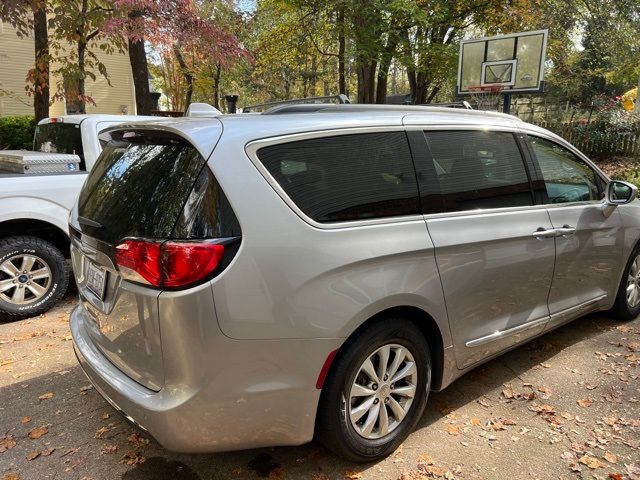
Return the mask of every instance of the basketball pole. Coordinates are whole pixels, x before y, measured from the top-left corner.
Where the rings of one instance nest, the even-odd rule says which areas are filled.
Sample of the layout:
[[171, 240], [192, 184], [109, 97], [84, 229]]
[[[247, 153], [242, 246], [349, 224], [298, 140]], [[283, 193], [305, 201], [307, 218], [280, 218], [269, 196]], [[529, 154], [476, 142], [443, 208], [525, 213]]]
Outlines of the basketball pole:
[[502, 96], [504, 96], [503, 103], [503, 113], [508, 114], [510, 114], [511, 106], [511, 95], [510, 93], [506, 93]]

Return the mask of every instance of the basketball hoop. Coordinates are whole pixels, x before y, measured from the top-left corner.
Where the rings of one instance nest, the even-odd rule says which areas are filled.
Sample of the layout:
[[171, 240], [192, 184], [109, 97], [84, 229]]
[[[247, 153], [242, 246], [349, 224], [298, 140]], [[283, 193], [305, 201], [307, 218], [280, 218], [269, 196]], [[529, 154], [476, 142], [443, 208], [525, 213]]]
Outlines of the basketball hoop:
[[498, 111], [500, 108], [500, 99], [503, 89], [503, 85], [499, 84], [489, 84], [485, 85], [479, 85], [469, 86], [469, 90], [471, 97], [475, 103], [478, 110], [491, 110]]

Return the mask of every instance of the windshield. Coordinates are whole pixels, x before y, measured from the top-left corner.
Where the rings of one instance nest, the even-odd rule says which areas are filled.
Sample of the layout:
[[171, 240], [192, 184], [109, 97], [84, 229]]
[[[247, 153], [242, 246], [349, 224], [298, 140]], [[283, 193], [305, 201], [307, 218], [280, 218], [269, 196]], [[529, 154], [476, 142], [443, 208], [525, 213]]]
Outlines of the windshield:
[[84, 169], [84, 158], [80, 128], [80, 124], [60, 123], [47, 123], [36, 126], [34, 142], [34, 150], [49, 153], [57, 153], [74, 154], [79, 156], [81, 161], [81, 169]]

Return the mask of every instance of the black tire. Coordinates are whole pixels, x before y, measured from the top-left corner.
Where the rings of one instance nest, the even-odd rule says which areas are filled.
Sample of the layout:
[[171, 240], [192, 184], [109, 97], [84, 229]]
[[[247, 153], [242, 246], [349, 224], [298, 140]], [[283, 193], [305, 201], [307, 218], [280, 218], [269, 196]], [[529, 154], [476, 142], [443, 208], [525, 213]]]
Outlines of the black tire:
[[[431, 383], [431, 358], [428, 345], [419, 329], [409, 321], [399, 318], [385, 318], [364, 328], [357, 336], [342, 347], [332, 366], [332, 370], [323, 387], [316, 424], [316, 438], [336, 454], [350, 461], [357, 462], [369, 462], [382, 459], [394, 451], [414, 429], [421, 417], [426, 404]], [[415, 361], [417, 372], [416, 392], [403, 420], [389, 433], [377, 439], [364, 438], [355, 429], [350, 420], [347, 404], [352, 385], [361, 366], [373, 354], [381, 347], [390, 344], [397, 344], [409, 350]], [[387, 408], [381, 403], [382, 408]]]
[[[51, 309], [64, 295], [67, 289], [69, 281], [69, 269], [64, 257], [60, 251], [50, 243], [40, 238], [28, 236], [14, 236], [0, 239], [0, 265], [12, 257], [23, 255], [32, 255], [45, 262], [50, 271], [50, 279], [47, 284], [46, 291], [40, 296], [31, 301], [20, 304], [10, 302], [0, 296], [0, 321], [11, 321], [39, 315]], [[10, 279], [9, 275], [3, 271], [0, 275], [0, 281]]]
[[640, 243], [635, 246], [635, 247], [630, 256], [625, 267], [620, 283], [614, 305], [610, 312], [617, 320], [628, 321], [635, 319], [640, 313], [640, 303], [634, 306], [630, 306], [627, 300], [626, 289], [627, 291], [627, 280], [633, 263], [640, 253]]

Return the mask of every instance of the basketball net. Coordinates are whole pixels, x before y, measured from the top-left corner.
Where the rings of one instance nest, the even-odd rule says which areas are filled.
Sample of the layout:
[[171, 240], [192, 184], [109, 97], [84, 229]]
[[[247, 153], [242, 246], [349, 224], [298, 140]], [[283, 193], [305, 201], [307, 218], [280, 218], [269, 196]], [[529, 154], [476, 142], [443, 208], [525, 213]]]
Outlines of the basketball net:
[[503, 86], [499, 84], [490, 84], [492, 85], [472, 86], [469, 87], [470, 95], [472, 99], [475, 103], [478, 110], [500, 111], [500, 100]]

